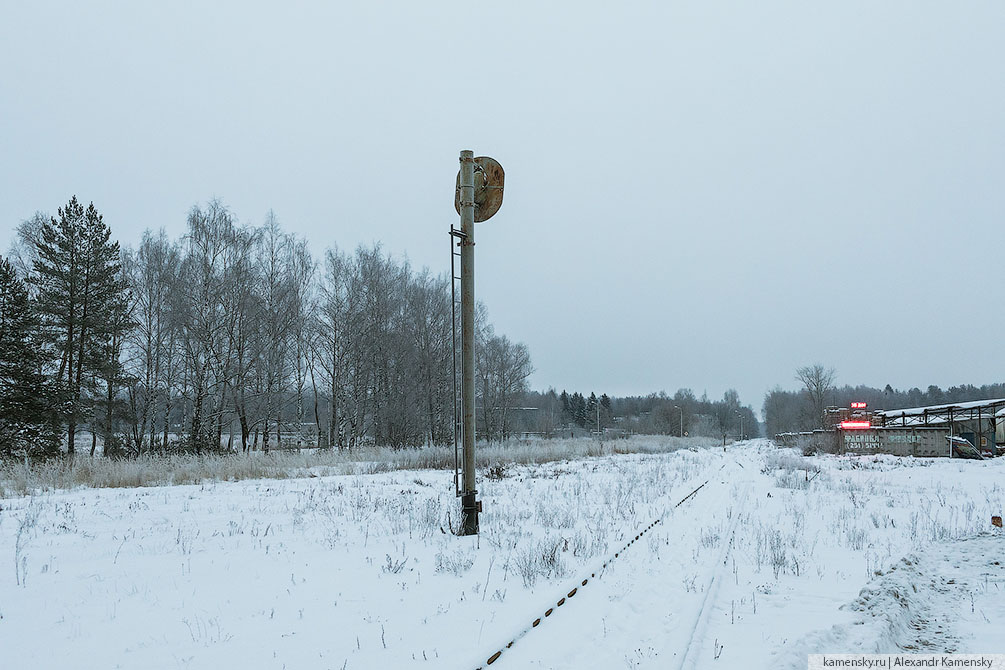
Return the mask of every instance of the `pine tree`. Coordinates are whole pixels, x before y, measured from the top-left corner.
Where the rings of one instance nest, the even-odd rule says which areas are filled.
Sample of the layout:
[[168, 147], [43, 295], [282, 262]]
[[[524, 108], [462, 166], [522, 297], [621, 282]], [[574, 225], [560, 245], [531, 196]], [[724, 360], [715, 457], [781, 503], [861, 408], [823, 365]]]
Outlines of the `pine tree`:
[[54, 437], [47, 427], [46, 417], [48, 408], [54, 399], [49, 395], [40, 369], [42, 358], [37, 337], [37, 322], [31, 310], [28, 291], [8, 260], [0, 257], [0, 456], [7, 457], [18, 455], [43, 455], [53, 452], [56, 446]]
[[74, 196], [65, 207], [58, 210], [59, 219], [53, 218], [43, 225], [35, 242], [37, 255], [31, 280], [37, 287], [37, 304], [45, 336], [59, 358], [54, 379], [68, 400], [61, 419], [67, 428], [67, 452], [73, 454], [77, 426], [87, 417], [86, 401], [96, 379], [100, 376], [115, 319], [115, 308], [124, 298], [118, 242], [110, 242], [110, 230], [92, 203], [85, 209]]

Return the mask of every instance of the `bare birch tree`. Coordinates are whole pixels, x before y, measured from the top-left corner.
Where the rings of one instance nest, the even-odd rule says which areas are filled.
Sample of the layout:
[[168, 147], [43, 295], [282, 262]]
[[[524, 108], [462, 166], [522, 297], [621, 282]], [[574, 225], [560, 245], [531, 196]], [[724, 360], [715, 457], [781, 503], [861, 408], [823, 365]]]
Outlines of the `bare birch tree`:
[[834, 389], [835, 369], [827, 368], [820, 364], [810, 366], [805, 366], [797, 369], [795, 378], [803, 384], [809, 398], [812, 412], [811, 423], [813, 428], [823, 427], [824, 413], [828, 398]]

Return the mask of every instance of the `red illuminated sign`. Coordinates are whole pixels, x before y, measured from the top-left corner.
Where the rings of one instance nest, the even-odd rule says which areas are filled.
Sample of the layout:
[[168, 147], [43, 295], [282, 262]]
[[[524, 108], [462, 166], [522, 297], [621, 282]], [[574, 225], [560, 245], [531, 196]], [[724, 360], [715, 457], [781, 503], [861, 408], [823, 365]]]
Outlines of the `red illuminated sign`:
[[864, 409], [867, 407], [867, 403], [863, 402], [852, 402], [849, 406], [853, 409]]
[[871, 423], [868, 421], [843, 421], [839, 424], [842, 430], [860, 430], [867, 429], [871, 428]]

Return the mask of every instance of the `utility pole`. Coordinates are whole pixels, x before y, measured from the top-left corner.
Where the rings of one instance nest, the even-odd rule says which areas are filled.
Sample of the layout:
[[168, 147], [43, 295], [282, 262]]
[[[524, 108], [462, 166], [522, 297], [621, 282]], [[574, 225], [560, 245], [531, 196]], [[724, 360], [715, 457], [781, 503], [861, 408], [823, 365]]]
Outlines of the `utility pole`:
[[461, 310], [462, 388], [462, 442], [463, 464], [462, 497], [462, 535], [478, 534], [478, 504], [476, 500], [475, 463], [474, 448], [475, 444], [474, 347], [474, 169], [473, 151], [465, 150], [460, 153], [460, 219], [462, 236], [461, 243]]
[[682, 406], [674, 406], [674, 408], [676, 408], [680, 410], [680, 437], [683, 438], [683, 411]]
[[743, 414], [740, 412], [736, 412], [737, 416], [739, 416], [740, 420], [740, 426], [739, 441], [743, 441]]
[[[479, 532], [478, 516], [482, 505], [476, 498], [475, 447], [475, 384], [474, 305], [474, 224], [488, 219], [498, 211], [502, 201], [504, 174], [501, 166], [493, 159], [486, 157], [475, 158], [471, 150], [460, 151], [460, 168], [457, 178], [455, 197], [455, 208], [460, 216], [461, 231], [451, 230], [452, 237], [459, 238], [461, 273], [461, 412], [462, 479], [459, 493], [462, 507], [460, 535], [473, 535]], [[476, 172], [480, 177], [476, 185]]]

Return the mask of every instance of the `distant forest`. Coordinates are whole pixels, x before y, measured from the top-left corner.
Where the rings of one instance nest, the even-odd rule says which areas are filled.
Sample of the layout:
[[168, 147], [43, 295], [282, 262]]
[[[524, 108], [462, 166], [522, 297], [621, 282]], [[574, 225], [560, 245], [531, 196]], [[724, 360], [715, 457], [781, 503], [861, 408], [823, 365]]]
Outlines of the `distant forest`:
[[804, 384], [802, 389], [790, 391], [777, 387], [765, 395], [763, 410], [766, 435], [770, 437], [783, 432], [805, 431], [820, 428], [823, 423], [823, 408], [829, 406], [847, 407], [852, 401], [866, 402], [869, 408], [889, 410], [1005, 397], [1005, 384], [1000, 383], [977, 386], [968, 384], [942, 389], [936, 385], [929, 385], [925, 391], [915, 387], [907, 390], [898, 390], [888, 384], [882, 389], [862, 385], [837, 387], [833, 384], [834, 370], [817, 365], [798, 369], [796, 379]]
[[598, 398], [594, 391], [587, 396], [580, 392], [549, 390], [545, 392], [526, 392], [522, 407], [516, 411], [510, 431], [515, 434], [530, 434], [552, 437], [601, 432], [609, 436], [636, 434], [656, 434], [740, 438], [758, 437], [760, 427], [752, 408], [742, 405], [736, 390], [728, 390], [721, 400], [713, 401], [704, 396], [699, 398], [689, 389], [680, 389], [672, 397], [662, 392], [643, 396], [613, 397], [603, 394]]

